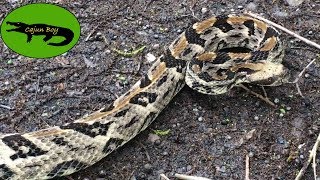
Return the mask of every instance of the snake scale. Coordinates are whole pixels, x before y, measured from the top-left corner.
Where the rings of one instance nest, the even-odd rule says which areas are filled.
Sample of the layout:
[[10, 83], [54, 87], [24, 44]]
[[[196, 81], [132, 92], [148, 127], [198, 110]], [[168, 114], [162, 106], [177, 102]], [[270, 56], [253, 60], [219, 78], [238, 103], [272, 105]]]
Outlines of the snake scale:
[[85, 168], [97, 162], [127, 142], [149, 126], [170, 101], [182, 88], [185, 84], [202, 93], [214, 95], [221, 94], [242, 83], [251, 83], [266, 86], [275, 86], [287, 82], [287, 69], [282, 65], [283, 48], [279, 39], [279, 32], [272, 27], [258, 20], [242, 15], [220, 15], [195, 23], [180, 34], [154, 63], [148, 71], [129, 91], [118, 98], [111, 104], [87, 116], [65, 125], [53, 127], [23, 134], [0, 134], [0, 180], [9, 179], [13, 180], [22, 179], [49, 179], [54, 177], [67, 175]]

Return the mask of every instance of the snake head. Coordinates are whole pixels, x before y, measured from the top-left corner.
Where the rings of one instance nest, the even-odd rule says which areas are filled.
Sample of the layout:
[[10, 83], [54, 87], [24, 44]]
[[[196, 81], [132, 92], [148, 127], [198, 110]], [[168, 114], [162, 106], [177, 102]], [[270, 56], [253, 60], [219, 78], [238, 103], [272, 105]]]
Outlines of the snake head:
[[247, 76], [247, 78], [248, 82], [259, 85], [266, 86], [278, 86], [288, 82], [290, 76], [289, 72], [287, 68], [282, 65], [284, 64], [269, 62], [262, 62], [258, 64], [255, 64], [258, 66], [255, 72]]

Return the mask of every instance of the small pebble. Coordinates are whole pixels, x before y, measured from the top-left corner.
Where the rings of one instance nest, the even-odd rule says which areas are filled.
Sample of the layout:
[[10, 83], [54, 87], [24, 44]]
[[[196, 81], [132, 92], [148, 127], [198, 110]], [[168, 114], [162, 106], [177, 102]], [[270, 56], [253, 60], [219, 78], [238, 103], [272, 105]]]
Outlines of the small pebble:
[[160, 44], [155, 44], [152, 46], [154, 49], [158, 49], [160, 46]]
[[278, 98], [275, 98], [274, 101], [274, 103], [278, 104], [280, 101]]
[[162, 154], [165, 156], [169, 155], [168, 154], [168, 152], [164, 151]]
[[309, 30], [311, 31], [308, 31], [308, 34], [311, 35], [313, 34], [313, 31]]
[[98, 172], [98, 176], [102, 178], [107, 176], [107, 174], [106, 170], [103, 169]]
[[188, 171], [192, 170], [192, 166], [190, 165], [188, 165], [186, 169]]
[[161, 144], [161, 140], [159, 139], [158, 139], [153, 143], [157, 146], [159, 146]]
[[281, 113], [280, 112], [279, 117], [283, 117], [284, 115], [285, 114]]
[[155, 144], [158, 139], [160, 142], [160, 138], [157, 134], [153, 134], [151, 132], [148, 136], [148, 141], [149, 141]]
[[199, 117], [198, 120], [198, 121], [202, 122], [204, 118], [203, 117]]
[[137, 179], [134, 175], [132, 176], [131, 176], [130, 180], [137, 180]]
[[290, 111], [292, 109], [289, 105], [287, 108], [286, 106], [286, 110]]
[[201, 10], [201, 13], [204, 14], [209, 11], [208, 10], [206, 7], [205, 8], [204, 6]]
[[304, 0], [286, 0], [287, 3], [291, 6], [298, 6], [302, 3], [303, 3]]
[[222, 167], [216, 167], [216, 170], [223, 173], [226, 172], [226, 167], [224, 166], [220, 166]]
[[226, 139], [230, 140], [231, 139], [233, 138], [229, 135], [226, 135]]
[[228, 125], [230, 121], [229, 119], [225, 119], [221, 121], [221, 124], [224, 125]]
[[243, 9], [243, 7], [244, 6], [240, 5], [236, 7], [239, 9]]
[[151, 173], [152, 171], [152, 165], [148, 163], [144, 165], [145, 172], [147, 173]]
[[250, 158], [254, 156], [254, 153], [253, 152], [249, 152], [248, 156], [250, 157]]
[[307, 72], [304, 76], [307, 78], [310, 76]]
[[179, 29], [175, 32], [180, 33], [183, 31], [180, 29]]
[[154, 37], [156, 39], [160, 38], [159, 37], [159, 35], [158, 34], [154, 34], [153, 38]]
[[254, 116], [254, 120], [259, 120], [259, 117], [258, 116]]
[[156, 58], [153, 54], [149, 53], [148, 52], [145, 56], [145, 57], [149, 63], [151, 63], [155, 61], [156, 59]]
[[285, 139], [284, 141], [283, 137], [278, 137], [277, 139], [278, 143], [283, 144], [285, 143]]
[[255, 3], [251, 2], [246, 6], [246, 10], [247, 9], [252, 11], [257, 9], [257, 5]]

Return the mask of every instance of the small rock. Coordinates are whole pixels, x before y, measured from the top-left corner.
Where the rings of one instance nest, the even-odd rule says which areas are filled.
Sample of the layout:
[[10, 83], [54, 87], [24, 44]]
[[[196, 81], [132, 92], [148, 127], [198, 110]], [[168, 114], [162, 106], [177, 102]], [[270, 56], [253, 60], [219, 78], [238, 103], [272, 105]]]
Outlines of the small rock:
[[161, 154], [163, 154], [163, 156], [167, 156], [168, 154], [169, 153], [165, 151]]
[[156, 40], [157, 38], [158, 40], [159, 36], [158, 34], [154, 34], [153, 36]]
[[158, 139], [153, 143], [158, 146], [161, 144], [161, 140], [159, 139]]
[[273, 14], [278, 17], [287, 17], [288, 15], [288, 13], [286, 12], [280, 11], [278, 10], [273, 13]]
[[43, 87], [43, 91], [46, 92], [51, 92], [52, 91], [52, 87], [50, 86], [44, 85]]
[[259, 117], [258, 116], [254, 116], [254, 120], [259, 120]]
[[278, 104], [280, 101], [278, 98], [275, 98], [274, 101], [274, 103]]
[[248, 155], [250, 158], [254, 156], [254, 153], [250, 151]]
[[98, 172], [98, 176], [102, 178], [107, 176], [107, 171], [103, 169]]
[[192, 170], [192, 166], [190, 165], [188, 165], [186, 169], [188, 171]]
[[237, 6], [238, 9], [242, 9], [245, 8], [241, 5]]
[[160, 47], [160, 44], [154, 44], [152, 47], [152, 48], [157, 49]]
[[257, 9], [257, 5], [255, 3], [251, 2], [247, 4], [246, 9], [249, 10], [253, 11]]
[[284, 138], [280, 136], [280, 137], [277, 138], [277, 142], [280, 144], [284, 144], [285, 142]]
[[148, 163], [144, 165], [144, 169], [146, 173], [151, 173], [152, 171], [152, 165]]
[[158, 135], [154, 134], [152, 134], [150, 133], [148, 137], [148, 140], [153, 143], [154, 143], [158, 140], [160, 140], [160, 137]]
[[217, 166], [216, 169], [218, 171], [224, 173], [226, 172], [226, 167], [224, 166], [220, 166], [222, 167]]
[[165, 170], [163, 169], [159, 169], [161, 170], [158, 170], [157, 174], [164, 174], [165, 172]]
[[226, 135], [226, 139], [230, 140], [231, 139], [233, 138], [229, 135]]
[[204, 118], [203, 117], [199, 117], [198, 120], [198, 121], [202, 122]]
[[204, 6], [201, 10], [201, 13], [204, 14], [208, 12], [208, 9], [205, 7]]
[[303, 3], [304, 0], [286, 0], [287, 3], [291, 6], [298, 6]]
[[156, 59], [156, 58], [153, 54], [149, 53], [148, 52], [145, 56], [145, 57], [149, 63], [151, 63], [155, 61]]
[[307, 73], [306, 72], [304, 76], [307, 78], [311, 76]]
[[221, 121], [221, 124], [224, 125], [228, 125], [230, 121], [229, 119], [225, 119]]

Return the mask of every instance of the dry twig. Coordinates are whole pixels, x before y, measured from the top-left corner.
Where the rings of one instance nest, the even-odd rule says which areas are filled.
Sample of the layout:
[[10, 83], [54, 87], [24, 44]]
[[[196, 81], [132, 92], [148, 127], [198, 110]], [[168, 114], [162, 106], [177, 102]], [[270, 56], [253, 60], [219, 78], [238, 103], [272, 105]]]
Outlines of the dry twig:
[[291, 31], [286, 28], [275, 23], [260, 16], [251, 12], [246, 12], [243, 14], [246, 14], [250, 16], [263, 21], [283, 31], [299, 39], [309, 45], [316, 47], [318, 49], [320, 49], [320, 45], [301, 36]]
[[315, 162], [317, 150], [320, 142], [320, 133], [317, 138], [316, 142], [313, 147], [310, 153], [309, 157], [307, 161], [301, 169], [295, 179], [296, 180], [300, 180], [304, 174], [306, 170], [311, 162], [311, 160], [313, 160], [313, 164], [314, 178], [316, 180], [317, 179], [316, 170], [316, 162]]
[[203, 177], [193, 176], [185, 175], [176, 173], [175, 176], [177, 178], [183, 180], [211, 180], [211, 179]]
[[247, 153], [246, 158], [246, 159], [245, 163], [246, 161], [245, 166], [245, 180], [250, 180], [249, 175], [250, 172], [249, 167], [249, 157]]
[[8, 109], [9, 110], [13, 110], [13, 108], [11, 108], [11, 107], [6, 105], [0, 104], [0, 108]]
[[264, 101], [268, 104], [274, 107], [275, 107], [277, 106], [266, 97], [264, 97], [261, 95], [257, 93], [252, 91], [242, 84], [237, 85], [242, 88], [248, 92], [254, 95]]
[[171, 180], [164, 174], [160, 174], [160, 176], [161, 180], [163, 179], [164, 180]]

